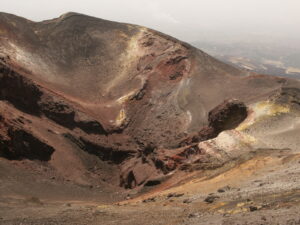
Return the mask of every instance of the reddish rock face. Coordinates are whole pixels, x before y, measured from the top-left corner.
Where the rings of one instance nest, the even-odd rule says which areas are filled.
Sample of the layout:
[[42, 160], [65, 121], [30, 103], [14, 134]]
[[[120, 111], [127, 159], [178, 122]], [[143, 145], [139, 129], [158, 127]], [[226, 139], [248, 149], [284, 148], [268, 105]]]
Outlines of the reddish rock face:
[[[209, 162], [204, 152], [198, 148], [196, 143], [216, 137], [222, 131], [235, 128], [247, 117], [247, 105], [266, 99], [295, 82], [287, 79], [253, 74], [234, 68], [215, 59], [200, 50], [173, 38], [153, 30], [138, 26], [113, 22], [74, 13], [69, 13], [56, 19], [36, 23], [10, 14], [0, 13], [0, 20], [0, 138], [0, 155], [8, 159], [24, 159], [45, 161], [63, 179], [86, 184], [98, 184], [100, 180], [107, 185], [135, 188], [141, 186], [159, 184], [165, 175], [176, 169], [187, 169], [192, 162], [205, 163]], [[295, 94], [300, 86], [295, 84]]]
[[199, 132], [192, 133], [182, 140], [179, 145], [184, 146], [214, 138], [222, 131], [227, 130], [233, 129], [246, 119], [248, 114], [246, 105], [244, 103], [237, 100], [225, 100], [224, 102], [217, 106], [208, 113], [208, 117], [209, 125], [201, 128]]
[[244, 103], [237, 100], [226, 100], [221, 104], [216, 107], [210, 111], [208, 115], [209, 125], [211, 127], [215, 130], [216, 133], [226, 130], [234, 129], [236, 127], [247, 118], [247, 108], [245, 104]]

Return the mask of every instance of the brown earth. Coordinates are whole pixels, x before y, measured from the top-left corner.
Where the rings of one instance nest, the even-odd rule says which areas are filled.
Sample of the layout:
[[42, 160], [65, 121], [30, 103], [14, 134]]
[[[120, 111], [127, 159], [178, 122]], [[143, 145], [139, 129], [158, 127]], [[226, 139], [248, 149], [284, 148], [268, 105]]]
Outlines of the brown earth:
[[296, 80], [261, 75], [236, 69], [217, 60], [188, 44], [153, 30], [135, 25], [112, 22], [75, 13], [68, 13], [56, 19], [39, 22], [33, 22], [10, 14], [0, 13], [0, 197], [1, 201], [0, 224], [236, 224], [299, 224], [299, 218], [296, 212], [299, 208], [298, 200], [300, 112], [300, 83]]

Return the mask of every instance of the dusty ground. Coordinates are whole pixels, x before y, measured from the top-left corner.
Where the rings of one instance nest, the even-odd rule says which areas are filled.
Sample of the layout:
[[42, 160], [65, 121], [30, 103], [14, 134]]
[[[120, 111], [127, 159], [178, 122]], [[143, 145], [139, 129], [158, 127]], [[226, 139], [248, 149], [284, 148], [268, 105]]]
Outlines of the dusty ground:
[[[144, 224], [228, 224], [300, 224], [300, 217], [299, 213], [300, 205], [300, 155], [288, 155], [284, 152], [258, 155], [247, 161], [236, 165], [231, 165], [218, 171], [205, 172], [201, 171], [193, 172], [188, 179], [181, 184], [167, 190], [160, 190], [166, 187], [158, 187], [146, 194], [135, 198], [109, 203], [99, 199], [104, 196], [100, 191], [94, 201], [89, 197], [81, 197], [79, 201], [52, 199], [42, 199], [32, 196], [27, 198], [7, 197], [1, 196], [0, 210], [1, 224], [50, 224], [120, 224], [137, 225]], [[182, 172], [182, 177], [187, 175]], [[205, 202], [211, 200], [211, 203]]]

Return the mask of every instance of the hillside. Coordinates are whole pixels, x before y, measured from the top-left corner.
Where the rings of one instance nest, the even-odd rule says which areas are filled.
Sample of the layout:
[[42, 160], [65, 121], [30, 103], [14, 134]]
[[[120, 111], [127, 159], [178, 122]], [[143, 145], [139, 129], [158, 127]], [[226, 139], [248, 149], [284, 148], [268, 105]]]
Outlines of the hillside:
[[[174, 38], [144, 27], [108, 21], [76, 13], [68, 13], [52, 20], [34, 22], [10, 14], [0, 13], [0, 178], [1, 217], [5, 224], [13, 224], [21, 221], [26, 213], [29, 224], [62, 224], [64, 215], [55, 210], [68, 208], [65, 203], [71, 202], [75, 204], [64, 224], [76, 224], [75, 214], [81, 215], [77, 222], [82, 225], [87, 212], [79, 207], [89, 207], [95, 211], [99, 205], [105, 204], [105, 224], [119, 224], [126, 212], [132, 213], [137, 206], [143, 211], [145, 202], [155, 205], [151, 214], [162, 217], [156, 210], [168, 204], [167, 212], [179, 207], [177, 200], [165, 203], [165, 197], [172, 192], [179, 192], [203, 202], [203, 197], [227, 185], [246, 185], [248, 190], [240, 190], [241, 201], [251, 195], [256, 198], [256, 187], [243, 183], [244, 176], [249, 176], [249, 180], [256, 180], [252, 176], [269, 174], [269, 182], [261, 190], [266, 192], [265, 198], [272, 193], [295, 195], [299, 178], [298, 167], [300, 119], [300, 82], [294, 79], [263, 75], [238, 69], [213, 58], [204, 52]], [[231, 193], [222, 207], [231, 207], [237, 194]], [[139, 224], [142, 219], [137, 215], [122, 224]], [[295, 168], [292, 180], [284, 181], [284, 171], [290, 172]], [[251, 174], [243, 174], [238, 168], [251, 165]], [[273, 164], [273, 170], [265, 173], [258, 172]], [[99, 224], [95, 215], [88, 224]], [[120, 205], [120, 213], [115, 207], [112, 203]], [[112, 219], [116, 212], [119, 216], [117, 221]], [[174, 221], [185, 217], [178, 214]], [[215, 213], [222, 206], [214, 206]], [[13, 214], [18, 207], [20, 213]], [[222, 208], [221, 215], [227, 210]], [[201, 208], [208, 212], [206, 206]], [[42, 216], [37, 216], [39, 210]]]

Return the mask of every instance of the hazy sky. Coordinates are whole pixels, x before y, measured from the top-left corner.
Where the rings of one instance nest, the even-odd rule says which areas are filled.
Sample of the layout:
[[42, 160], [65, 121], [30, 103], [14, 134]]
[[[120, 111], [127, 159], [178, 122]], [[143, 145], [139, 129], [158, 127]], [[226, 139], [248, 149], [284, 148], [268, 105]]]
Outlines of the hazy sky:
[[82, 1], [72, 0], [0, 0], [0, 11], [16, 14], [35, 21], [39, 21], [56, 17], [66, 12], [72, 11], [86, 14], [105, 19], [116, 21], [132, 23], [150, 27], [175, 36], [186, 41], [194, 41], [206, 34], [215, 32], [229, 36], [244, 33], [249, 33], [284, 36], [288, 36], [296, 38], [300, 37], [300, 0], [86, 0]]

